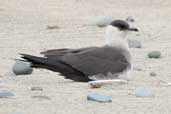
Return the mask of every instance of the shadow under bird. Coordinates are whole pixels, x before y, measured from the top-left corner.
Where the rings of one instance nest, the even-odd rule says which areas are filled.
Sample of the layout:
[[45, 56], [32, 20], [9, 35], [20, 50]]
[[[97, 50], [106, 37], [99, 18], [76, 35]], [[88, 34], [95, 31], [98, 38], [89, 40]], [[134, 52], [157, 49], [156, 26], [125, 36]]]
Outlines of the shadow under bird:
[[127, 78], [132, 68], [131, 63], [131, 57], [127, 41], [126, 36], [130, 31], [134, 31], [136, 32], [139, 30], [135, 28], [131, 28], [128, 23], [122, 20], [115, 20], [110, 24], [106, 27], [105, 36], [105, 43], [103, 46], [99, 47], [91, 47], [76, 49], [66, 49], [68, 48], [61, 49], [57, 49], [49, 50], [40, 53], [44, 55], [44, 57], [39, 57], [26, 54], [21, 54], [24, 61], [31, 62], [33, 68], [44, 68], [53, 71], [58, 72], [67, 79], [69, 79], [80, 82], [85, 82], [95, 80], [107, 80], [105, 79]]

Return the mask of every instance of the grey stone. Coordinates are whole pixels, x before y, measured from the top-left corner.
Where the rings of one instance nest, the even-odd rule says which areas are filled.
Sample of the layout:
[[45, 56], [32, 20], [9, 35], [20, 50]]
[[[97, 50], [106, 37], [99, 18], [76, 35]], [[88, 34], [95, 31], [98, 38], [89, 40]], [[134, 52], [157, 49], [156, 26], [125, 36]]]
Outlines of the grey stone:
[[154, 92], [153, 94], [152, 90], [148, 89], [150, 88], [139, 87], [135, 89], [135, 95], [138, 97], [154, 97]]
[[95, 94], [91, 94], [87, 96], [87, 100], [95, 101], [98, 102], [103, 103], [112, 102], [112, 97], [110, 96], [103, 95]]
[[127, 22], [135, 22], [135, 20], [132, 16], [128, 16], [126, 19]]
[[55, 29], [59, 29], [59, 26], [55, 25], [49, 25], [48, 24], [47, 29], [51, 30]]
[[136, 40], [128, 39], [128, 44], [130, 48], [141, 48], [142, 47], [141, 42], [140, 42]]
[[22, 61], [17, 60], [13, 67], [13, 70], [14, 74], [19, 75], [24, 75], [31, 74], [33, 72], [33, 68], [32, 70], [30, 63]]
[[154, 72], [150, 72], [150, 76], [156, 76], [158, 75]]
[[36, 96], [31, 96], [31, 98], [39, 99], [50, 100], [52, 99], [47, 96], [39, 95], [34, 95]]
[[6, 98], [15, 96], [16, 95], [12, 92], [8, 91], [0, 91], [0, 98]]
[[41, 87], [31, 87], [31, 90], [34, 91], [43, 91], [43, 88]]
[[98, 17], [94, 17], [93, 19], [93, 23], [99, 27], [104, 27], [108, 25], [113, 21], [114, 21], [114, 18], [109, 16], [100, 16]]
[[161, 56], [161, 52], [159, 51], [152, 51], [148, 53], [148, 57], [151, 58], [160, 58]]

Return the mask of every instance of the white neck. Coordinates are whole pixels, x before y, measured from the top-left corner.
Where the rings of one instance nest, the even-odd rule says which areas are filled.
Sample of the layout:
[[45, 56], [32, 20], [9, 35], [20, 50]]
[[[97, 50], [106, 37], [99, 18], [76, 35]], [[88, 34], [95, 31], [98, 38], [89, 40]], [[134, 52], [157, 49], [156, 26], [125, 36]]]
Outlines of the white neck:
[[128, 50], [129, 50], [128, 44], [126, 38], [125, 39], [126, 35], [126, 31], [119, 31], [117, 28], [110, 25], [108, 25], [105, 32], [105, 42], [107, 46], [118, 47]]

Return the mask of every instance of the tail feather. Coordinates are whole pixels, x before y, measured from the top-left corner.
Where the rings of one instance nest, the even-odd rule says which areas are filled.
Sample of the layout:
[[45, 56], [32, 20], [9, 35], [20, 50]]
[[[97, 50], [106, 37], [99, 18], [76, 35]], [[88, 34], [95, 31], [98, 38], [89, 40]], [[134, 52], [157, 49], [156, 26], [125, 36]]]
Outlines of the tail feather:
[[32, 67], [37, 68], [43, 68], [53, 71], [61, 73], [65, 78], [71, 79], [77, 81], [86, 82], [90, 80], [87, 76], [86, 78], [85, 75], [81, 72], [78, 71], [65, 63], [64, 63], [59, 59], [60, 60], [56, 59], [55, 59], [40, 57], [34, 56], [26, 54], [19, 54], [23, 56], [22, 57], [20, 57], [27, 61], [32, 63]]
[[47, 58], [34, 56], [26, 54], [19, 54], [23, 56], [22, 57], [20, 57], [27, 61], [32, 63], [32, 67], [40, 68], [44, 68], [55, 71], [60, 72], [57, 70], [64, 69], [65, 69], [66, 65], [65, 64], [61, 64], [59, 60], [59, 63], [58, 60], [49, 59]]
[[31, 66], [37, 68], [45, 68], [51, 70], [56, 71], [56, 69], [53, 69], [57, 67], [58, 68], [59, 67], [58, 63], [55, 63], [54, 60], [49, 59], [47, 58], [34, 56], [26, 54], [19, 54], [23, 56], [22, 57], [20, 57], [29, 62], [31, 62]]
[[38, 57], [26, 54], [19, 54], [23, 56], [20, 58], [22, 58], [28, 61], [28, 62], [37, 63], [41, 63], [46, 60], [44, 59], [46, 58]]

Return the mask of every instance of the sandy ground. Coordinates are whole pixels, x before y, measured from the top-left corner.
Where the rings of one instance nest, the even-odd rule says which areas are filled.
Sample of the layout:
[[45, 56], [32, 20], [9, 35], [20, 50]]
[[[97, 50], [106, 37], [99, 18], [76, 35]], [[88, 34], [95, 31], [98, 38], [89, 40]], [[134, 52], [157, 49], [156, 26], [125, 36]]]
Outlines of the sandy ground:
[[[0, 114], [171, 114], [171, 86], [164, 86], [156, 84], [161, 80], [164, 81], [171, 82], [171, 18], [171, 0], [89, 0], [12, 0], [0, 0], [0, 63], [0, 90], [5, 90], [12, 91], [17, 95], [12, 98], [0, 98]], [[134, 76], [133, 80], [127, 85], [119, 85], [97, 89], [90, 89], [86, 83], [77, 83], [64, 79], [53, 72], [45, 70], [34, 70], [33, 74], [22, 76], [15, 76], [11, 74], [11, 69], [15, 61], [11, 60], [19, 57], [18, 53], [27, 53], [39, 55], [39, 52], [47, 49], [58, 48], [76, 48], [97, 45], [95, 46], [103, 45], [104, 28], [100, 28], [95, 26], [89, 26], [92, 18], [98, 16], [111, 16], [117, 19], [119, 18], [124, 19], [128, 16], [133, 16], [137, 22], [133, 23], [138, 27], [140, 31], [137, 35], [133, 35], [131, 38], [141, 41], [143, 47], [140, 49], [131, 49], [134, 60], [134, 64], [142, 69], [141, 71], [134, 71], [132, 75]], [[97, 93], [112, 96], [114, 102], [104, 104], [87, 101], [86, 96], [91, 93]], [[134, 94], [135, 87], [146, 87], [152, 89], [156, 97], [144, 98], [137, 98]], [[162, 58], [158, 59], [147, 59], [147, 53], [151, 50], [158, 50], [162, 52]], [[43, 88], [43, 91], [31, 91], [30, 88], [34, 86], [39, 86]], [[46, 28], [49, 26], [59, 26], [59, 29], [50, 30]], [[155, 77], [150, 77], [149, 73], [154, 70], [158, 75]], [[35, 98], [36, 95], [42, 98]]]

